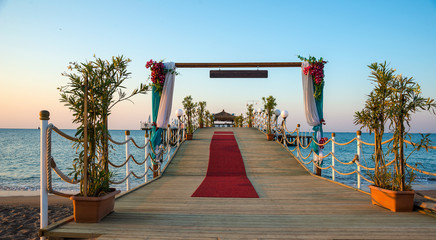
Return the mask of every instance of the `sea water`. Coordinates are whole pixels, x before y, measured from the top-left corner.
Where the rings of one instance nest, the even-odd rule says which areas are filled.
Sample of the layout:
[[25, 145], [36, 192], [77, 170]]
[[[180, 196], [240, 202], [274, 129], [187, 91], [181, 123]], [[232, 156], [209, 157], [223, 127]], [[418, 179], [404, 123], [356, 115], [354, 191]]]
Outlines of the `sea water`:
[[[0, 129], [0, 190], [25, 191], [38, 190], [40, 181], [40, 129]], [[59, 169], [68, 174], [72, 172], [72, 160], [78, 156], [70, 141], [52, 132], [52, 155]], [[407, 162], [412, 165], [418, 164], [418, 168], [430, 172], [436, 172], [436, 150], [414, 152]], [[354, 142], [346, 146], [335, 146], [335, 154], [338, 159], [344, 162], [350, 162], [356, 153], [357, 143]], [[120, 146], [112, 144], [109, 157], [116, 165], [125, 162], [125, 145]], [[64, 182], [53, 172], [53, 189], [63, 191], [78, 191], [78, 186]], [[417, 173], [416, 186], [436, 186], [436, 177]], [[373, 168], [371, 157], [374, 147], [362, 145], [362, 164]], [[344, 176], [336, 174], [336, 180], [351, 186], [357, 186], [357, 175]], [[145, 150], [136, 148], [131, 143], [130, 152], [138, 162], [143, 162], [145, 155]], [[134, 130], [129, 132], [139, 145], [144, 145], [145, 139], [145, 131], [139, 130]], [[347, 142], [357, 136], [355, 133], [336, 133], [336, 141], [340, 143]], [[120, 142], [125, 140], [125, 132], [121, 130], [110, 130], [112, 139]], [[109, 167], [115, 173], [114, 180], [118, 181], [124, 178], [126, 174], [125, 167], [119, 168]], [[345, 173], [356, 170], [355, 164], [345, 166], [336, 162], [336, 169]], [[131, 162], [130, 170], [141, 176], [145, 170], [145, 165], [137, 165]], [[138, 179], [131, 176], [131, 188], [135, 187], [144, 182], [144, 178]], [[362, 141], [374, 143], [374, 135], [362, 133]], [[323, 170], [322, 175], [327, 178], [331, 178], [331, 169]], [[323, 166], [330, 166], [332, 157], [327, 157], [324, 161]], [[412, 141], [419, 142], [420, 134], [412, 134]], [[74, 136], [76, 130], [62, 130], [70, 136]], [[326, 155], [331, 150], [331, 142], [323, 150]], [[122, 190], [126, 190], [125, 183], [114, 186]], [[436, 134], [430, 136], [433, 145], [436, 145]], [[302, 155], [305, 156], [310, 152], [302, 149]], [[386, 139], [390, 138], [393, 134], [386, 134]], [[408, 147], [405, 152], [409, 152], [413, 149]], [[151, 180], [152, 174], [150, 170], [148, 175]], [[362, 180], [362, 184], [369, 185], [363, 180]], [[324, 135], [330, 137], [330, 132]], [[312, 169], [311, 164], [307, 168]]]
[[[25, 191], [34, 191], [39, 189], [40, 179], [40, 130], [36, 129], [0, 129], [0, 190]], [[52, 156], [58, 168], [67, 175], [72, 172], [73, 160], [78, 156], [72, 142], [60, 136], [53, 131], [52, 134]], [[121, 145], [111, 144], [109, 157], [114, 164], [121, 165], [126, 159], [125, 145]], [[55, 190], [74, 191], [78, 191], [80, 186], [67, 183], [61, 180], [54, 171], [52, 171], [53, 181], [53, 187]], [[145, 149], [139, 149], [135, 147], [130, 143], [129, 151], [139, 163], [143, 162], [145, 157]], [[132, 130], [130, 135], [140, 147], [145, 144], [145, 131], [139, 130]], [[110, 170], [114, 172], [114, 181], [122, 180], [126, 175], [126, 167], [116, 168], [110, 166]], [[145, 169], [145, 164], [137, 165], [130, 160], [130, 170], [139, 176], [143, 176]], [[111, 138], [116, 141], [121, 142], [125, 140], [125, 131], [119, 130], [110, 130]], [[137, 179], [131, 175], [130, 180], [131, 188], [145, 182], [144, 178]], [[76, 130], [68, 130], [61, 130], [70, 136], [74, 136]], [[122, 190], [126, 190], [126, 183], [114, 186]], [[148, 178], [152, 179], [152, 172], [148, 171]]]

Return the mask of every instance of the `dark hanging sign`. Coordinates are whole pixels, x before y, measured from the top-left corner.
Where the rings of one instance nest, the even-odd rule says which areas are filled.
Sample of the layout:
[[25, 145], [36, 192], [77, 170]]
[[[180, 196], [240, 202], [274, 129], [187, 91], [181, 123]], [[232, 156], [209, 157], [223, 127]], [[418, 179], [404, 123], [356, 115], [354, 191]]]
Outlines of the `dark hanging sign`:
[[210, 78], [268, 78], [268, 71], [266, 70], [210, 70]]

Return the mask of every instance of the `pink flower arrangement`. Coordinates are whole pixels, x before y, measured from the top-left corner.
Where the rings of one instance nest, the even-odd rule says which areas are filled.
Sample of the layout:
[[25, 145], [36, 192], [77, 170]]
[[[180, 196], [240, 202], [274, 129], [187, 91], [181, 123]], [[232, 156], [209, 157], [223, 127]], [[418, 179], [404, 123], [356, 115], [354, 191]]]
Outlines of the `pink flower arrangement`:
[[163, 88], [163, 87], [165, 80], [166, 71], [162, 60], [159, 62], [153, 61], [151, 58], [146, 64], [146, 68], [151, 70], [151, 74], [149, 78], [152, 82], [151, 85], [155, 87], [157, 92], [158, 91], [161, 95]]
[[[318, 143], [321, 144], [323, 144], [328, 141], [328, 138], [324, 137], [320, 139]], [[325, 148], [324, 147], [324, 145], [318, 147], [321, 149]]]
[[316, 100], [320, 100], [323, 87], [324, 83], [324, 63], [328, 63], [322, 59], [324, 58], [316, 59], [315, 57], [309, 56], [309, 58], [308, 59], [300, 56], [297, 57], [303, 61], [307, 61], [310, 65], [304, 68], [303, 69], [303, 74], [308, 75], [308, 74], [312, 75], [312, 77], [314, 85], [314, 97]]
[[322, 83], [324, 78], [324, 70], [323, 72], [324, 67], [324, 63], [320, 62], [316, 62], [308, 66], [303, 69], [303, 73], [306, 75], [308, 74], [312, 75], [313, 79], [315, 82], [318, 85]]

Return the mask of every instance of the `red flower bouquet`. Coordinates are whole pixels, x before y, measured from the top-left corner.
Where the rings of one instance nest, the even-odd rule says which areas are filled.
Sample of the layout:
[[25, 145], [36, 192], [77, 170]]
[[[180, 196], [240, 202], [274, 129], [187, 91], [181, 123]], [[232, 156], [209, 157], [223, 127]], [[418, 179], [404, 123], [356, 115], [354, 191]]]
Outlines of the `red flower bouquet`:
[[307, 61], [310, 65], [303, 69], [303, 74], [308, 75], [308, 74], [312, 75], [313, 82], [314, 84], [314, 99], [319, 100], [321, 96], [323, 87], [324, 85], [324, 64], [328, 61], [324, 61], [321, 57], [318, 61], [315, 57], [308, 56], [310, 57], [308, 59], [300, 56], [298, 56], [299, 59], [303, 61]]
[[150, 74], [149, 78], [151, 81], [151, 85], [155, 87], [157, 92], [162, 93], [163, 88], [165, 80], [165, 76], [168, 71], [165, 68], [162, 60], [158, 62], [154, 61], [151, 58], [146, 64], [146, 68], [151, 70], [151, 76]]

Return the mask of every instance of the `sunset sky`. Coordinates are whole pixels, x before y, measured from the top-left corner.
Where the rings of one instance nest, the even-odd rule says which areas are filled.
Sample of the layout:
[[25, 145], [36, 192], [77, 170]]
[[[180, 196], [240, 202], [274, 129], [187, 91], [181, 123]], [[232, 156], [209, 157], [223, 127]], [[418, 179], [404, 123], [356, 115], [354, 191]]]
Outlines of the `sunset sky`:
[[[422, 88], [423, 96], [436, 98], [436, 0], [404, 1], [310, 1], [247, 0], [211, 1], [204, 0], [167, 1], [8, 1], [0, 0], [0, 81], [1, 85], [0, 104], [0, 128], [37, 128], [39, 124], [38, 114], [40, 110], [49, 110], [51, 114], [50, 121], [60, 128], [74, 128], [71, 112], [59, 102], [58, 87], [66, 85], [69, 80], [60, 74], [67, 70], [68, 62], [92, 60], [94, 54], [98, 57], [107, 59], [117, 55], [124, 55], [132, 60], [128, 68], [132, 74], [125, 84], [128, 93], [147, 79], [150, 72], [144, 66], [149, 59], [179, 62], [292, 62], [299, 61], [296, 55], [322, 57], [328, 61], [325, 68], [324, 117], [326, 121], [325, 131], [340, 132], [353, 132], [360, 128], [353, 124], [354, 112], [361, 110], [372, 86], [367, 77], [370, 73], [367, 64], [386, 61], [404, 76], [413, 76]], [[279, 109], [289, 110], [288, 127], [301, 123], [303, 131], [309, 129], [305, 121], [300, 68], [269, 68], [269, 79], [209, 79], [209, 69], [179, 69], [176, 79], [172, 112], [181, 107], [182, 98], [190, 94], [195, 101], [206, 101], [208, 109], [214, 113], [224, 110], [236, 114], [245, 113], [247, 102], [259, 102], [256, 108], [260, 107], [262, 97], [272, 95], [277, 99]], [[127, 102], [117, 105], [110, 116], [110, 129], [139, 129], [139, 122], [146, 120], [151, 113], [151, 93], [133, 98], [134, 104]], [[436, 132], [436, 116], [426, 113], [418, 113], [412, 119], [412, 132]]]

